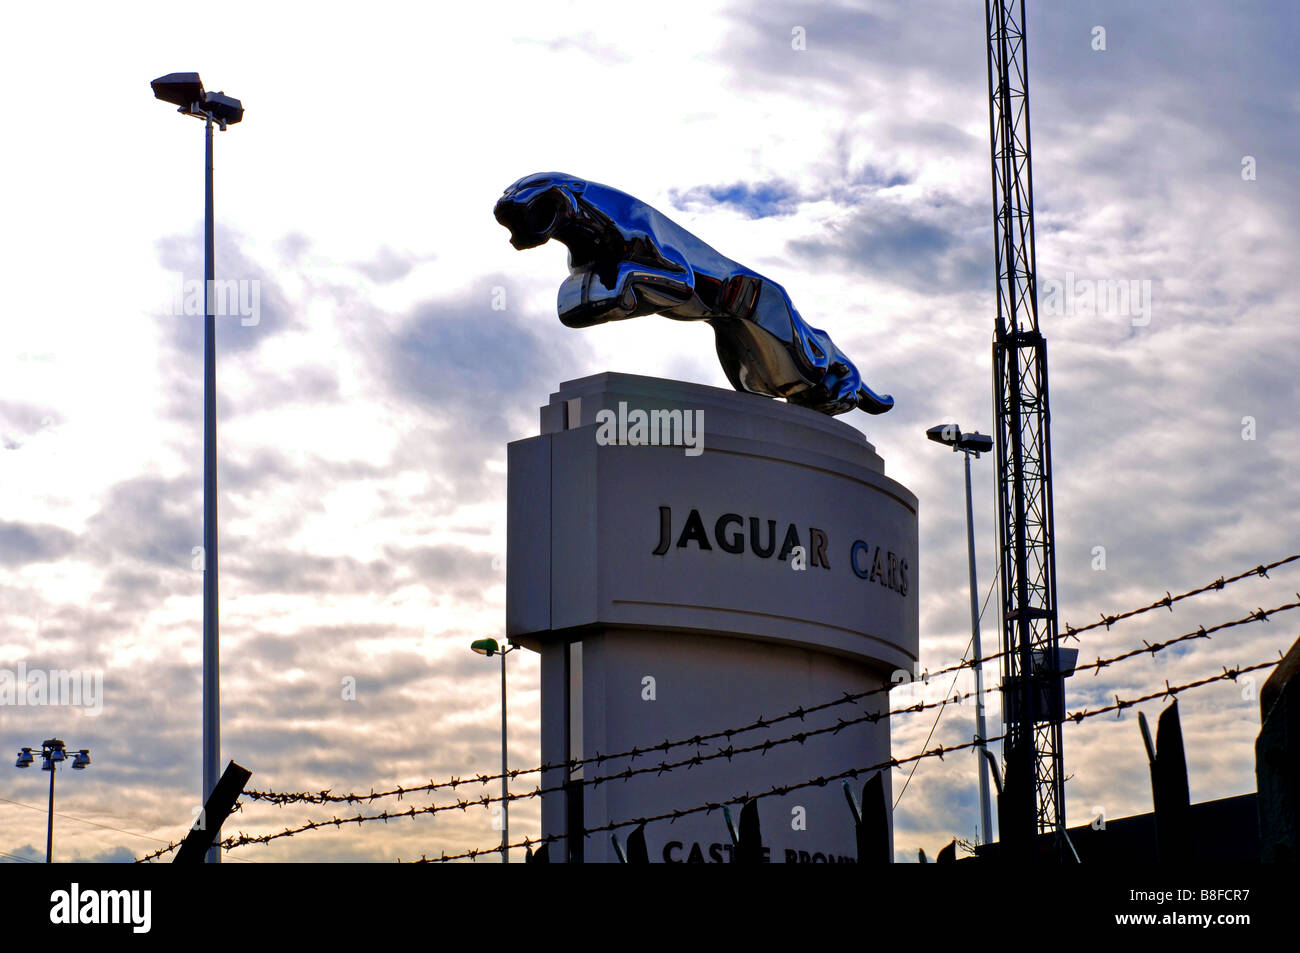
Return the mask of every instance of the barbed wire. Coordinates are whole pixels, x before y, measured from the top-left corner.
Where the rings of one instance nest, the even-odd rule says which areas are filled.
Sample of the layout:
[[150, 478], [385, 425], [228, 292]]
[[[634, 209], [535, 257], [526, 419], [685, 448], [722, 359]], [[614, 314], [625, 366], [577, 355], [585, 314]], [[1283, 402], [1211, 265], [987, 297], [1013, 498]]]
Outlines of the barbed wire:
[[[140, 858], [134, 861], [134, 863], [148, 863], [178, 849], [182, 845], [184, 838], [180, 841], [169, 842], [166, 847], [160, 848], [146, 854]], [[227, 820], [236, 813], [240, 812], [243, 808], [243, 804], [237, 800], [233, 806]]]
[[[889, 692], [900, 685], [892, 683], [887, 685], [854, 693], [844, 692], [841, 697], [816, 705], [802, 706], [772, 718], [759, 718], [745, 725], [646, 746], [639, 746], [620, 752], [592, 756], [506, 772], [512, 781], [523, 775], [562, 769], [572, 770], [588, 764], [596, 765], [625, 758], [635, 761], [639, 757], [690, 745], [698, 749], [708, 742], [723, 739], [730, 742], [733, 736], [769, 727], [845, 704], [856, 703], [867, 697]], [[390, 790], [360, 794], [333, 795], [328, 789], [317, 793], [301, 792], [247, 791], [243, 796], [249, 800], [264, 801], [281, 806], [293, 803], [369, 803], [381, 798], [433, 792], [473, 784], [485, 785], [502, 779], [502, 774], [479, 775], [466, 779], [454, 777], [449, 780], [411, 787], [399, 786]], [[1144, 647], [1076, 667], [1075, 672], [1097, 669], [1144, 654], [1157, 652], [1174, 644], [1196, 638], [1209, 638], [1210, 633], [1252, 622], [1266, 620], [1268, 616], [1300, 607], [1300, 601], [1265, 610], [1260, 609], [1242, 618], [1185, 634], [1161, 643], [1144, 643]], [[932, 672], [927, 671], [915, 680], [927, 685], [929, 680], [999, 659], [1008, 654], [1003, 650], [972, 660], [964, 660]], [[887, 714], [903, 714], [935, 707], [936, 703], [920, 708], [908, 706]], [[998, 685], [987, 690], [999, 690]]]
[[[829, 733], [834, 734], [849, 726], [867, 721], [875, 722], [889, 715], [921, 710], [949, 703], [953, 698], [929, 703], [922, 703], [892, 712], [868, 713], [855, 719], [838, 719], [836, 724], [739, 748], [730, 747], [708, 754], [700, 754], [675, 762], [663, 762], [634, 769], [630, 767], [614, 774], [587, 779], [573, 779], [568, 783], [592, 786], [654, 772], [658, 774], [684, 767], [690, 768], [725, 756], [729, 761], [737, 755], [761, 751], [765, 754], [774, 747], [795, 742], [802, 744], [810, 738]], [[254, 843], [266, 844], [274, 840], [304, 832], [333, 826], [337, 829], [346, 824], [411, 817], [481, 806], [486, 807], [503, 800], [516, 801], [564, 791], [567, 785], [561, 784], [507, 796], [488, 796], [442, 805], [413, 806], [406, 811], [391, 812], [307, 822], [297, 827], [262, 835], [248, 835], [241, 832], [222, 841], [221, 846], [226, 850]], [[1278, 661], [1268, 661], [1250, 667], [1225, 668], [1222, 673], [1179, 686], [1171, 686], [1166, 679], [1164, 689], [1134, 699], [1124, 700], [1117, 695], [1115, 704], [1091, 711], [1087, 709], [1066, 714], [1064, 720], [1074, 723], [1112, 711], [1119, 711], [1148, 700], [1173, 697], [1184, 691], [1226, 679], [1236, 680], [1239, 675], [1278, 665]], [[775, 787], [766, 794], [781, 793], [848, 777], [886, 767], [898, 767], [928, 757], [941, 757], [947, 753], [1001, 740], [1006, 736], [999, 735], [954, 746], [941, 746], [902, 759], [890, 757], [889, 761], [794, 785]], [[753, 795], [747, 794], [728, 801], [713, 803], [683, 812], [676, 811], [601, 828], [590, 829], [589, 833], [655, 820], [671, 819], [730, 803], [742, 802]], [[478, 855], [500, 851], [500, 846], [439, 859], [472, 859]], [[968, 698], [979, 693], [971, 690], [959, 697]], [[997, 688], [984, 688], [985, 693]]]
[[170, 842], [167, 847], [161, 848], [151, 852], [136, 860], [135, 863], [149, 863], [171, 852], [176, 850], [181, 846], [181, 842]]
[[[952, 703], [959, 703], [980, 693], [971, 691], [930, 702], [921, 702], [884, 712], [870, 712], [851, 720], [837, 719], [836, 724], [739, 748], [728, 748], [670, 763], [664, 761], [636, 769], [629, 768], [615, 774], [586, 779], [580, 782], [594, 786], [607, 781], [622, 780], [652, 771], [661, 772], [685, 766], [689, 767], [719, 758], [759, 751], [766, 751], [783, 744], [798, 742], [826, 733], [837, 733], [847, 727], [867, 722], [876, 723], [883, 719], [905, 714], [918, 712]], [[500, 795], [484, 796], [475, 799], [459, 800], [455, 804], [433, 805], [407, 811], [389, 812], [309, 823], [270, 835], [248, 838], [237, 844], [261, 842], [332, 825], [338, 827], [344, 824], [438, 813], [449, 810], [465, 810], [471, 807], [486, 807], [507, 799]], [[523, 800], [564, 790], [562, 784], [544, 788], [540, 786], [531, 791], [509, 794], [508, 801]], [[178, 848], [180, 843], [172, 843], [145, 856], [136, 862], [147, 862]], [[571, 764], [600, 762], [619, 759], [620, 755], [597, 755]], [[998, 690], [997, 685], [983, 688], [984, 694]], [[279, 806], [289, 803], [287, 795], [280, 795], [287, 800], [274, 802]], [[404, 789], [408, 795], [422, 789]], [[263, 795], [254, 799], [272, 800]], [[250, 796], [255, 792], [245, 792], [244, 796]]]
[[[662, 761], [637, 768], [629, 767], [615, 773], [591, 778], [572, 778], [569, 782], [545, 787], [540, 785], [532, 790], [505, 795], [487, 795], [441, 805], [435, 804], [399, 811], [307, 822], [297, 827], [264, 835], [237, 835], [222, 842], [228, 848], [253, 843], [262, 843], [331, 825], [337, 828], [345, 824], [409, 817], [477, 807], [487, 808], [496, 803], [521, 801], [566, 790], [571, 784], [595, 787], [607, 782], [624, 781], [637, 776], [650, 773], [661, 774], [682, 768], [691, 768], [721, 758], [731, 759], [739, 755], [760, 752], [764, 755], [771, 749], [794, 743], [802, 744], [811, 738], [827, 734], [835, 734], [847, 728], [868, 722], [875, 723], [892, 716], [921, 711], [972, 697], [979, 693], [973, 690], [957, 697], [925, 702], [886, 712], [869, 712], [852, 719], [837, 719], [836, 723], [774, 739], [765, 739], [752, 745], [737, 747], [730, 746], [706, 754], [698, 753], [674, 762]], [[981, 690], [985, 693], [998, 689], [987, 687]]]
[[1093, 669], [1096, 676], [1102, 668], [1130, 658], [1146, 654], [1153, 655], [1173, 645], [1196, 639], [1210, 639], [1212, 633], [1249, 623], [1268, 620], [1269, 616], [1294, 609], [1300, 608], [1300, 593], [1296, 593], [1297, 601], [1266, 610], [1259, 608], [1245, 617], [1206, 628], [1202, 626], [1196, 630], [1161, 642], [1149, 643], [1143, 640], [1144, 648], [1134, 649], [1106, 659], [1098, 658], [1095, 662], [1077, 666], [1074, 671], [1078, 672]]
[[[596, 827], [583, 829], [584, 836], [664, 820], [674, 822], [679, 818], [703, 812], [707, 814], [728, 804], [737, 804], [772, 796], [782, 796], [793, 791], [815, 786], [821, 787], [836, 780], [845, 780], [926, 757], [941, 757], [945, 754], [1004, 739], [1006, 734], [935, 749], [903, 759], [892, 758], [864, 768], [857, 768], [788, 785], [775, 786], [769, 790], [742, 794], [723, 801], [708, 802], [695, 807], [610, 823]], [[1242, 674], [1276, 666], [1281, 662], [1280, 658], [1250, 666], [1226, 669], [1219, 674], [1178, 686], [1170, 686], [1167, 681], [1163, 690], [1137, 698], [1126, 700], [1117, 697], [1116, 704], [1104, 708], [1067, 714], [1065, 720], [1077, 724], [1087, 718], [1099, 716], [1113, 710], [1122, 710], [1145, 701], [1174, 697], [1183, 692], [1219, 681], [1235, 680]], [[499, 853], [503, 848], [496, 846], [432, 858], [423, 855], [418, 862], [439, 863], [465, 859], [474, 860], [478, 857]], [[509, 845], [508, 848], [530, 848], [563, 839], [565, 834], [551, 834]]]
[[1149, 700], [1172, 698], [1185, 691], [1219, 681], [1230, 680], [1235, 681], [1241, 675], [1278, 665], [1283, 659], [1279, 659], [1231, 669], [1225, 667], [1222, 673], [1178, 686], [1171, 687], [1165, 680], [1165, 689], [1132, 699], [1125, 700], [1116, 695], [1116, 703], [1099, 709], [1091, 710], [1086, 709], [1066, 714], [1065, 719], [1076, 724], [1086, 718], [1093, 717], [1112, 711], [1121, 712], [1125, 709]]
[[[706, 754], [699, 754], [674, 762], [663, 761], [638, 768], [629, 767], [613, 774], [587, 779], [573, 779], [572, 783], [595, 786], [609, 781], [624, 780], [654, 771], [658, 774], [684, 767], [690, 768], [723, 757], [730, 760], [737, 755], [760, 751], [764, 754], [775, 747], [796, 742], [802, 744], [809, 738], [829, 733], [834, 734], [848, 727], [866, 722], [877, 723], [884, 718], [919, 712], [972, 698], [981, 692], [973, 690], [927, 703], [923, 701], [884, 712], [869, 712], [853, 719], [837, 719], [835, 724], [737, 748], [731, 746]], [[238, 835], [220, 842], [225, 850], [252, 843], [261, 843], [333, 825], [336, 829], [345, 824], [410, 817], [481, 806], [486, 807], [504, 800], [517, 801], [563, 791], [566, 785], [560, 784], [505, 796], [482, 796], [478, 798], [459, 800], [454, 804], [432, 805], [400, 811], [308, 822], [297, 827], [266, 835]], [[1273, 614], [1300, 607], [1300, 592], [1297, 601], [1267, 610], [1259, 609], [1242, 618], [1191, 632], [1158, 643], [1144, 643], [1144, 647], [1076, 667], [1075, 672], [1091, 669], [1098, 673], [1101, 668], [1145, 654], [1153, 655], [1176, 644], [1193, 639], [1210, 638], [1211, 633], [1252, 622], [1265, 621]], [[1199, 686], [1277, 664], [1268, 662], [1247, 668], [1230, 670], [1225, 668], [1224, 673], [1174, 689], [1167, 682], [1165, 690], [1128, 701], [1117, 698], [1117, 704], [1090, 712], [1086, 709], [1065, 716], [1074, 722], [1109, 711], [1122, 709], [1153, 698], [1168, 697], [1188, 688]], [[572, 762], [573, 766], [621, 759], [624, 755], [598, 755]], [[889, 765], [896, 766], [944, 752], [936, 749], [903, 759], [890, 759]], [[144, 856], [139, 862], [147, 862], [175, 850], [180, 844], [170, 844]], [[843, 702], [837, 701], [795, 710], [810, 713]], [[984, 693], [1000, 691], [1000, 685], [983, 688]], [[985, 743], [1002, 739], [1002, 735], [983, 739]], [[785, 719], [771, 719], [765, 723], [769, 725]], [[290, 802], [286, 799], [278, 802], [280, 806]], [[642, 754], [659, 749], [643, 749]], [[413, 793], [416, 789], [406, 789], [405, 793]]]
[[[580, 766], [643, 756], [689, 745], [697, 749], [694, 756], [675, 762], [662, 761], [637, 769], [629, 767], [617, 773], [580, 781], [591, 785], [625, 779], [652, 771], [660, 773], [682, 767], [691, 767], [714, 759], [759, 751], [764, 753], [777, 745], [803, 741], [826, 732], [834, 733], [856, 724], [917, 712], [965, 700], [979, 693], [973, 691], [927, 703], [921, 702], [884, 712], [870, 712], [853, 719], [837, 719], [836, 724], [738, 748], [728, 747], [703, 755], [697, 750], [708, 742], [724, 737], [729, 743], [733, 736], [768, 727], [844, 704], [856, 703], [870, 696], [887, 693], [898, 685], [892, 684], [855, 693], [844, 692], [841, 697], [817, 705], [802, 706], [772, 718], [759, 718], [745, 725], [643, 747], [637, 746], [622, 752], [603, 754], [556, 763], [545, 763], [534, 768], [510, 770], [505, 774], [512, 780], [523, 775], [557, 769], [572, 769]], [[250, 843], [265, 843], [270, 840], [324, 827], [416, 816], [450, 810], [465, 810], [472, 806], [488, 806], [496, 802], [521, 800], [563, 790], [563, 785], [544, 788], [540, 785], [534, 790], [504, 797], [486, 795], [445, 805], [433, 805], [401, 811], [309, 822], [274, 834], [253, 836], [243, 834], [221, 841], [225, 850]], [[467, 779], [454, 777], [446, 781], [411, 787], [399, 786], [391, 790], [366, 794], [333, 795], [328, 789], [319, 793], [295, 792], [249, 791], [242, 796], [250, 800], [261, 800], [281, 806], [291, 803], [368, 803], [379, 798], [429, 792], [472, 784], [485, 784], [503, 778], [502, 774], [480, 775]], [[1193, 639], [1210, 638], [1211, 633], [1258, 621], [1266, 621], [1271, 615], [1300, 607], [1298, 601], [1266, 610], [1258, 609], [1244, 617], [1207, 628], [1203, 626], [1194, 631], [1160, 642], [1150, 643], [1143, 639], [1143, 647], [1076, 667], [1075, 672], [1093, 669], [1095, 675], [1104, 667], [1146, 654], [1153, 655], [1173, 645]], [[1104, 618], [1100, 622], [1078, 629], [1066, 627], [1071, 635], [1127, 618], [1212, 589], [1218, 589], [1252, 575], [1268, 578], [1267, 571], [1300, 558], [1296, 555], [1242, 573], [1174, 597], [1169, 595], [1149, 606]], [[984, 664], [1007, 655], [1005, 650], [974, 659], [961, 661], [931, 673], [927, 670], [917, 679], [927, 684], [929, 679]], [[1127, 702], [1117, 699], [1117, 704], [1091, 713], [1070, 715], [1076, 722], [1082, 718], [1174, 693], [1166, 681], [1166, 691]], [[1245, 669], [1225, 670], [1225, 674], [1185, 686], [1182, 690], [1275, 664], [1271, 662]], [[136, 862], [149, 862], [177, 849], [181, 843], [175, 842], [147, 854]], [[903, 760], [891, 759], [891, 766], [945, 752], [936, 749]], [[984, 692], [999, 691], [1001, 686], [989, 686]], [[984, 743], [1001, 739], [985, 738]]]
[[1107, 630], [1115, 623], [1162, 607], [1167, 608], [1172, 612], [1173, 603], [1210, 591], [1220, 591], [1228, 585], [1250, 577], [1259, 577], [1268, 578], [1268, 571], [1300, 559], [1300, 553], [1282, 559], [1247, 570], [1228, 578], [1221, 577], [1205, 585], [1174, 596], [1167, 591], [1164, 598], [1156, 601], [1149, 605], [1124, 612], [1110, 615], [1102, 614], [1099, 621], [1077, 628], [1067, 624], [1064, 634], [1068, 637], [1075, 637], [1081, 633], [1104, 626]]

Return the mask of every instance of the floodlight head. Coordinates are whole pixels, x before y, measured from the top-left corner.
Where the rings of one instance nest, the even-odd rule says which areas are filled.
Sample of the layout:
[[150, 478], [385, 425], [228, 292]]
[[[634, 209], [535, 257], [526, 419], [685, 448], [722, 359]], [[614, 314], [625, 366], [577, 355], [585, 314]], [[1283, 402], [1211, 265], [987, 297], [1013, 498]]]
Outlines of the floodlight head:
[[178, 72], [167, 74], [152, 81], [151, 86], [157, 98], [185, 109], [202, 102], [204, 98], [204, 90], [198, 72]]
[[962, 436], [959, 425], [950, 423], [935, 426], [926, 431], [927, 437], [932, 441], [956, 448]]
[[32, 748], [28, 747], [24, 747], [18, 754], [18, 758], [16, 763], [16, 767], [23, 769], [30, 767], [33, 762]]
[[957, 444], [958, 448], [965, 451], [971, 451], [977, 453], [986, 453], [991, 451], [993, 447], [993, 441], [991, 437], [977, 432], [962, 434]]
[[496, 654], [500, 651], [500, 647], [496, 640], [489, 638], [490, 639], [477, 640], [471, 644], [471, 649], [478, 654], [490, 657]]
[[237, 99], [227, 96], [222, 92], [212, 93], [203, 93], [202, 100], [204, 109], [211, 113], [213, 119], [219, 122], [224, 126], [241, 122], [244, 111], [241, 102]]
[[88, 749], [81, 749], [74, 757], [72, 767], [75, 770], [84, 770], [91, 763]]

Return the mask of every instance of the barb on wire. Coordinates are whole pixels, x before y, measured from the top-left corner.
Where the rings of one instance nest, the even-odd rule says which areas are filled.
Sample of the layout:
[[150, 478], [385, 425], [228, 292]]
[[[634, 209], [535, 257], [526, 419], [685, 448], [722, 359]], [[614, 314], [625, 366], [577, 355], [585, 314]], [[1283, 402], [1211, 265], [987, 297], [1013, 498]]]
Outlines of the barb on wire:
[[134, 862], [136, 863], [148, 863], [180, 848], [180, 842], [172, 842], [167, 846], [148, 853]]
[[1167, 591], [1164, 597], [1155, 601], [1149, 605], [1116, 614], [1102, 614], [1099, 621], [1080, 627], [1074, 627], [1066, 624], [1064, 636], [1075, 637], [1081, 633], [1104, 626], [1107, 630], [1117, 622], [1160, 608], [1168, 608], [1172, 613], [1173, 603], [1211, 591], [1220, 591], [1228, 585], [1249, 577], [1259, 577], [1268, 578], [1268, 571], [1300, 559], [1300, 553], [1264, 565], [1260, 565], [1228, 578], [1221, 577], [1205, 585], [1174, 596]]

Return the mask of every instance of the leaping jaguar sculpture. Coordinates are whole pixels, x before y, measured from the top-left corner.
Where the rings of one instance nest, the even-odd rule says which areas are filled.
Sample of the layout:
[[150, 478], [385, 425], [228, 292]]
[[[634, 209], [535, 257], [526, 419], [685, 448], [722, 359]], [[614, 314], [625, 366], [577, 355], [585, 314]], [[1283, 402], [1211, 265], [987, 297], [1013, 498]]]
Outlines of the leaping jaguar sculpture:
[[891, 396], [877, 394], [864, 384], [857, 369], [824, 332], [805, 323], [781, 285], [729, 259], [650, 206], [621, 191], [559, 172], [528, 175], [507, 188], [494, 207], [495, 218], [511, 232], [511, 245], [520, 250], [537, 247], [554, 238], [569, 249], [569, 274], [558, 291], [558, 314], [563, 325], [579, 328], [656, 313], [676, 320], [705, 320], [714, 328], [718, 358], [735, 390], [785, 399], [832, 416], [859, 408], [874, 415], [889, 411], [894, 403]]

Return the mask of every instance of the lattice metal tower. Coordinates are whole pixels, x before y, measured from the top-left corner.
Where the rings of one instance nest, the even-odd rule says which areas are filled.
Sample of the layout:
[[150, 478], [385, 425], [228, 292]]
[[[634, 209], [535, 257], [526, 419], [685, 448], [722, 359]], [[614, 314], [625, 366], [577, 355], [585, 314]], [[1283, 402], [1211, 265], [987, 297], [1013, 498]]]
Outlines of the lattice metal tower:
[[1059, 662], [1051, 477], [1050, 426], [1046, 345], [1038, 324], [1030, 138], [1028, 74], [1023, 0], [986, 0], [986, 13], [993, 207], [997, 288], [997, 316], [993, 360], [998, 476], [999, 544], [1002, 611], [1004, 754], [1007, 779], [1000, 834], [1003, 844], [1028, 851], [1037, 834], [1062, 831], [1065, 823], [1062, 760]]

